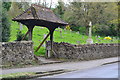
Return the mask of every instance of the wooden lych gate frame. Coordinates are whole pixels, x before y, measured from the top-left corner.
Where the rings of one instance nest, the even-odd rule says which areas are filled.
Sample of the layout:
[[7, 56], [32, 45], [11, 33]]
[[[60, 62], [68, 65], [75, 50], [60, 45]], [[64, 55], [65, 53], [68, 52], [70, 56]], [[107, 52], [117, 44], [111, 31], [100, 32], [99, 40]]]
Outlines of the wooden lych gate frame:
[[20, 22], [21, 23], [27, 26], [28, 30], [22, 39], [23, 40], [28, 34], [28, 39], [31, 40], [32, 40], [32, 33], [35, 26], [39, 26], [46, 27], [49, 31], [49, 32], [42, 42], [35, 51], [36, 52], [38, 51], [44, 42], [45, 42], [49, 35], [50, 35], [51, 49], [52, 52], [53, 44], [53, 36], [54, 30], [60, 26], [65, 26], [69, 24], [63, 21], [53, 13], [53, 11], [48, 8], [33, 4], [32, 4], [30, 8], [29, 8], [19, 15], [12, 19], [14, 21]]

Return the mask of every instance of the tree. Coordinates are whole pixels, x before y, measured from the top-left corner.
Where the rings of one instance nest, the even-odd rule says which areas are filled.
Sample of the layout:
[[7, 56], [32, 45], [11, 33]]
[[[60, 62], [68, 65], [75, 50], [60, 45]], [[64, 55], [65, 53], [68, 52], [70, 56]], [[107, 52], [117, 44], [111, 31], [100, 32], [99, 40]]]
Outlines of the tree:
[[0, 0], [0, 43], [2, 40], [2, 2]]
[[[81, 3], [75, 2], [70, 3], [69, 6], [68, 4], [66, 8], [63, 16], [63, 20], [69, 23], [71, 27], [72, 30], [75, 31], [79, 31], [79, 28], [81, 25], [79, 21], [80, 19], [77, 18], [78, 14], [78, 10], [80, 12]], [[77, 11], [77, 12], [76, 13], [76, 11]]]
[[[8, 2], [3, 2], [2, 9], [2, 42], [5, 42], [9, 41], [10, 37], [10, 23], [7, 17], [7, 9], [8, 11], [10, 7], [10, 3]], [[5, 5], [6, 5], [6, 6], [5, 7]]]
[[29, 8], [29, 4], [31, 3], [25, 2], [21, 2], [23, 1], [19, 2], [16, 2], [16, 4], [20, 10], [21, 9], [23, 11]]
[[[87, 36], [88, 34], [89, 25], [88, 25], [90, 21], [91, 21], [93, 25], [97, 25], [98, 28], [99, 25], [103, 25], [107, 26], [111, 25], [110, 21], [114, 19], [117, 19], [118, 18], [117, 13], [118, 15], [117, 10], [117, 8], [116, 3], [102, 2], [104, 3], [94, 2], [74, 2], [70, 3], [70, 4], [66, 10], [64, 16], [65, 21], [69, 22], [71, 25], [75, 26], [79, 26], [77, 29], [76, 27], [77, 31], [81, 25], [82, 26], [85, 26], [86, 28], [86, 32]], [[113, 12], [115, 13], [112, 13]]]
[[51, 0], [49, 8], [51, 9], [52, 5], [52, 0]]
[[11, 5], [11, 7], [9, 11], [8, 12], [9, 16], [10, 14], [9, 18], [11, 19], [16, 16], [23, 12], [25, 10], [29, 8], [29, 3], [27, 2], [12, 2]]
[[8, 12], [11, 6], [11, 2], [3, 2], [2, 5], [2, 7], [6, 9]]
[[64, 13], [66, 8], [65, 9], [65, 5], [64, 2], [60, 1], [59, 0], [57, 7], [53, 10], [55, 14], [61, 18], [63, 18]]
[[120, 37], [120, 0], [118, 3], [118, 23], [117, 32], [118, 32], [117, 36]]

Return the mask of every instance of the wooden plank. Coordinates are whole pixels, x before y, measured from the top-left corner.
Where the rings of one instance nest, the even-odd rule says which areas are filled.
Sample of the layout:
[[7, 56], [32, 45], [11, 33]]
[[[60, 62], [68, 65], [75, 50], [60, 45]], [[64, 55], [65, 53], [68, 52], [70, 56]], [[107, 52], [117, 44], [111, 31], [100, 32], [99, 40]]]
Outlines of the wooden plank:
[[42, 45], [46, 40], [50, 34], [49, 32], [42, 42], [41, 44], [40, 42], [40, 44], [36, 50], [35, 52], [37, 52], [40, 48]]

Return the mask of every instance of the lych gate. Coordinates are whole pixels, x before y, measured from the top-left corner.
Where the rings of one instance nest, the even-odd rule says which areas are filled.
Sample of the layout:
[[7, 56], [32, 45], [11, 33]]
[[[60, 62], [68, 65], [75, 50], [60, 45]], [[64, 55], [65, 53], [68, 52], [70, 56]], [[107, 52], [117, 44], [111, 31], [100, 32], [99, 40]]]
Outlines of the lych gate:
[[[43, 7], [38, 5], [32, 4], [31, 7], [26, 10], [21, 14], [11, 20], [19, 22], [27, 26], [28, 30], [24, 37], [23, 37], [24, 39], [27, 35], [28, 33], [29, 37], [28, 36], [29, 40], [32, 40], [32, 33], [34, 26], [42, 26], [48, 28], [49, 32], [49, 33], [43, 41], [42, 43], [46, 40], [49, 35], [50, 35], [51, 46], [51, 50], [52, 52], [52, 48], [53, 36], [54, 30], [60, 26], [65, 26], [69, 24], [63, 21], [54, 14], [53, 11], [48, 8]], [[38, 48], [39, 49], [41, 45], [37, 48], [36, 52], [37, 50], [38, 52]]]

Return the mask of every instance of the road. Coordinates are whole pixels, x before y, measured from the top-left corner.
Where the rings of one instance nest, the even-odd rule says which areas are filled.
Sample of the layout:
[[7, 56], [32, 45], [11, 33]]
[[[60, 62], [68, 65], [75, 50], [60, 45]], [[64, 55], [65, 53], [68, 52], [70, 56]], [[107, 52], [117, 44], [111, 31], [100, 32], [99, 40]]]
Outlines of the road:
[[58, 63], [50, 64], [35, 66], [23, 68], [17, 68], [13, 69], [15, 68], [11, 69], [1, 69], [0, 71], [3, 71], [1, 72], [0, 73], [0, 75], [9, 74], [13, 73], [26, 72], [44, 72], [58, 70], [63, 69], [67, 70], [65, 69], [70, 70], [84, 70], [92, 68], [99, 66], [101, 66], [103, 64], [113, 62], [118, 61], [118, 57], [114, 57], [112, 58], [108, 58], [95, 60], [85, 61], [70, 62]]
[[52, 76], [42, 77], [43, 78], [118, 78], [118, 63], [112, 63], [114, 64], [110, 64], [104, 65], [94, 68], [81, 71], [77, 71], [66, 73], [61, 74]]

